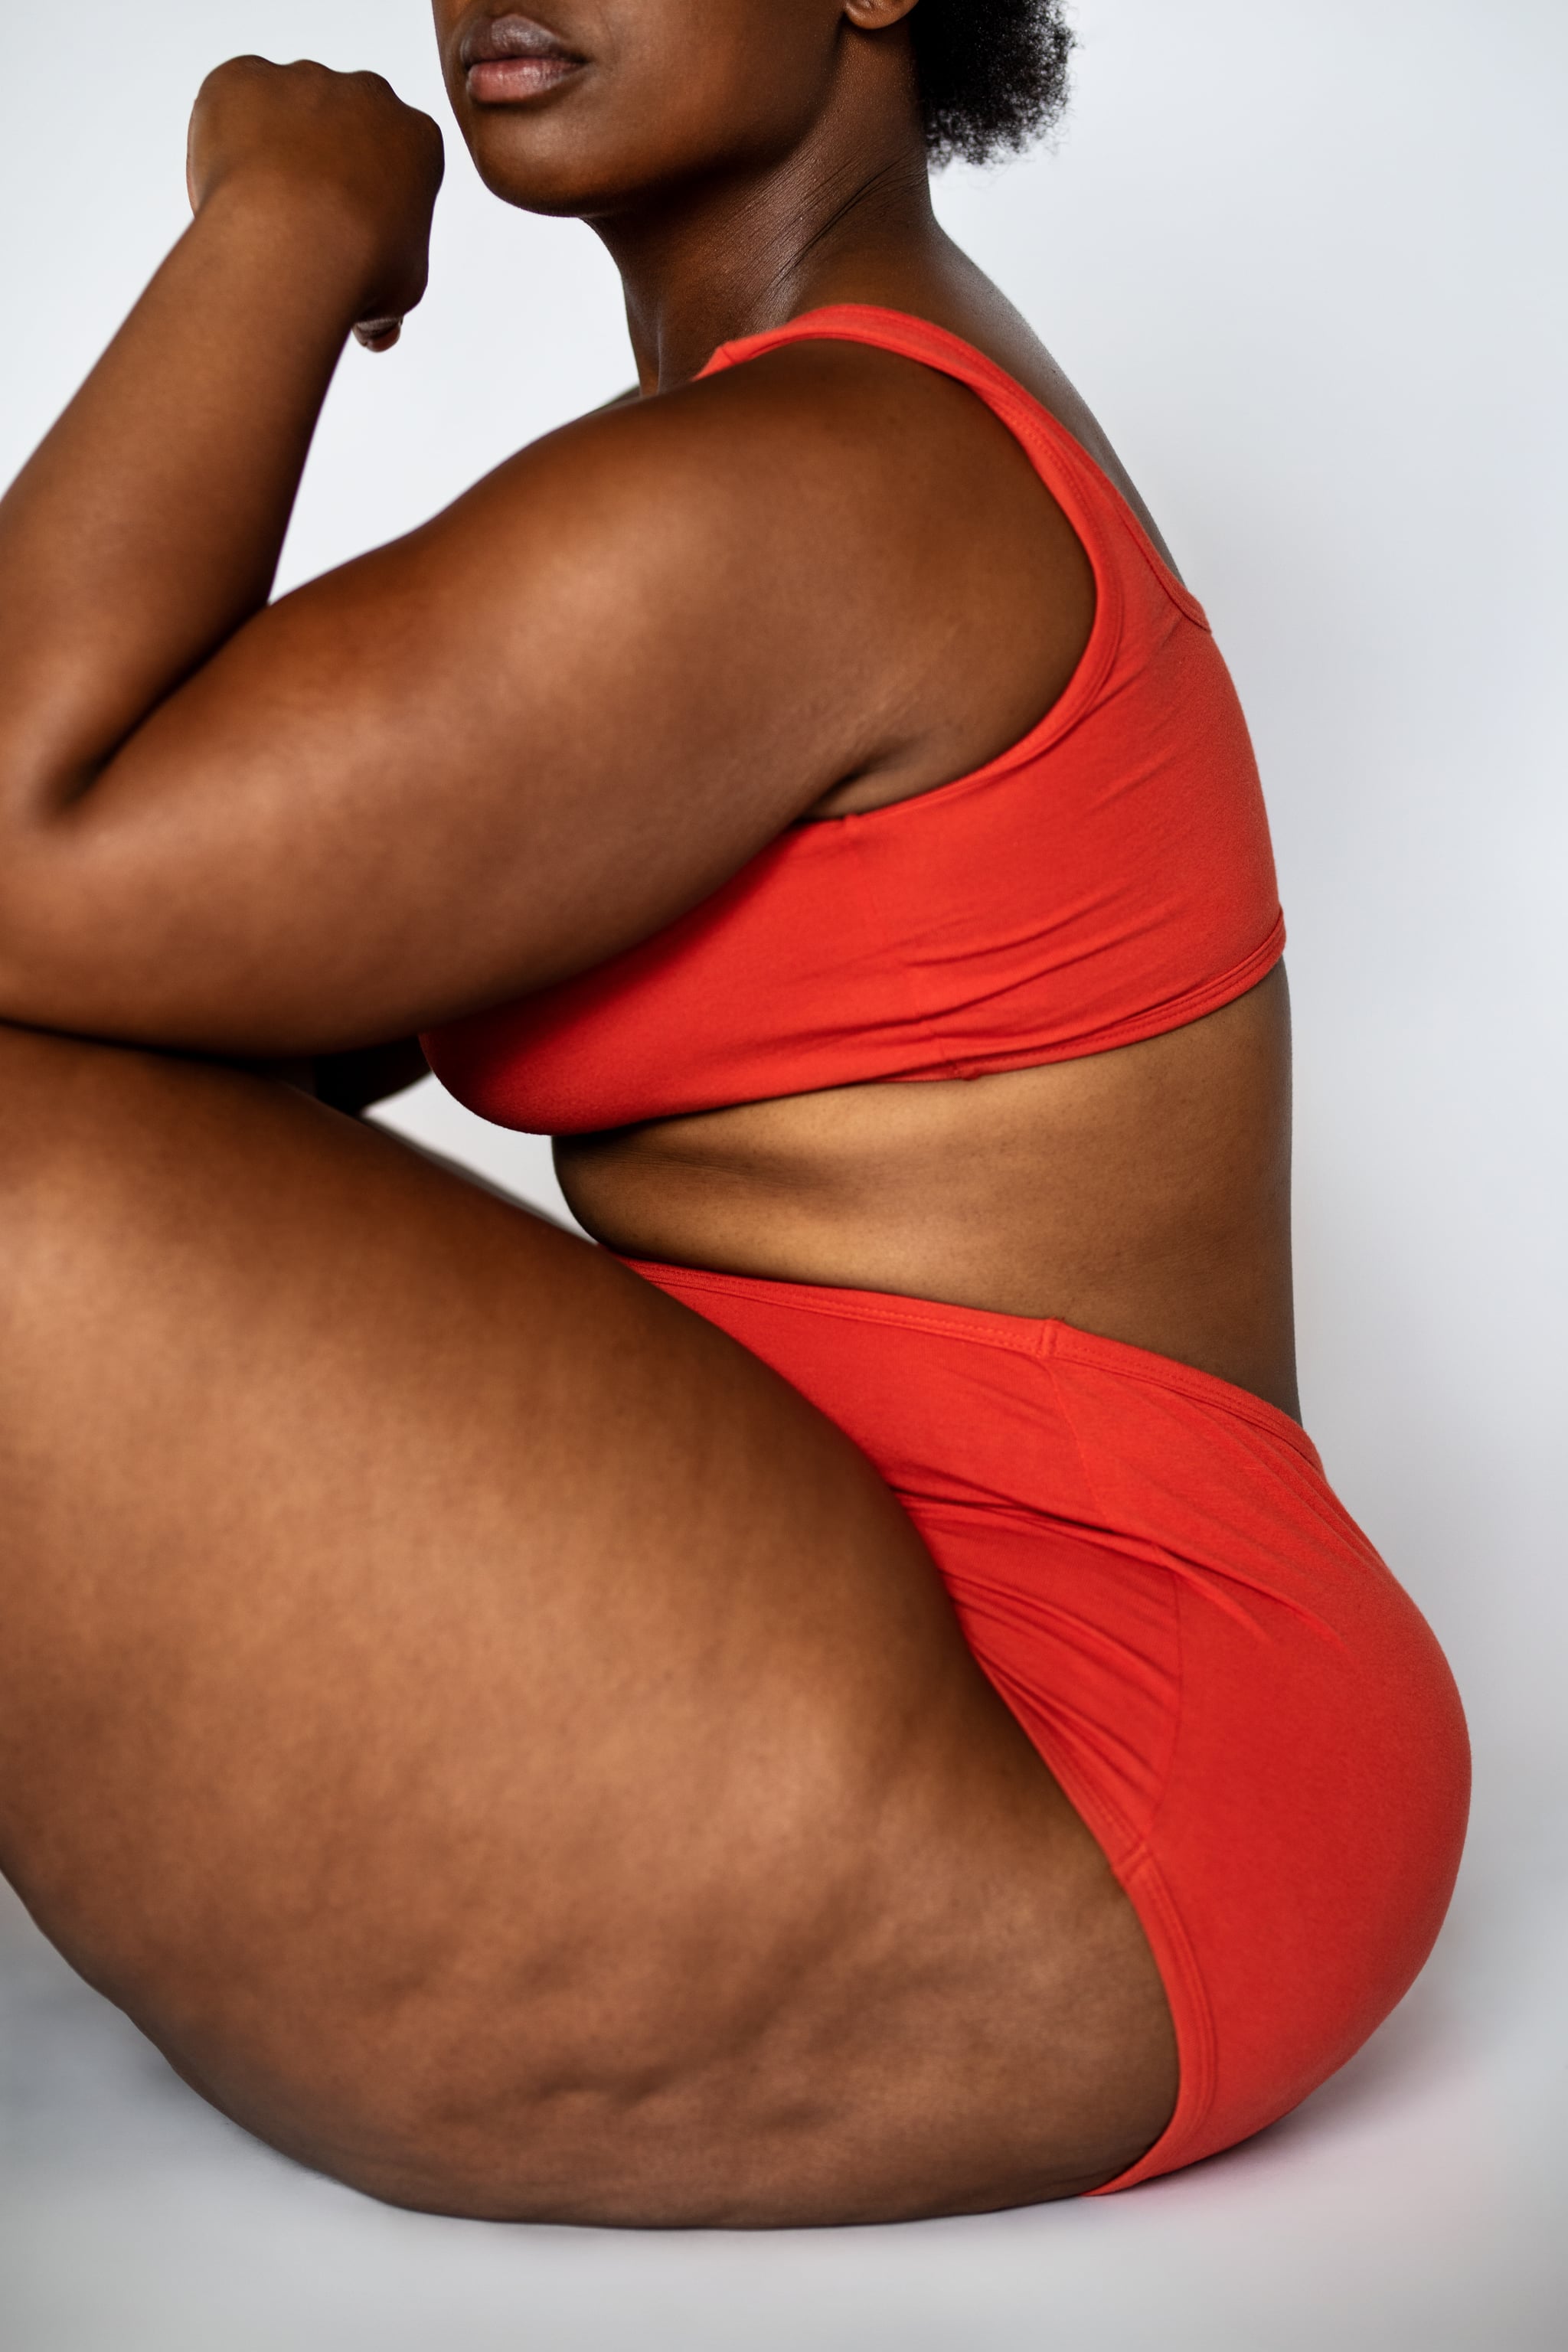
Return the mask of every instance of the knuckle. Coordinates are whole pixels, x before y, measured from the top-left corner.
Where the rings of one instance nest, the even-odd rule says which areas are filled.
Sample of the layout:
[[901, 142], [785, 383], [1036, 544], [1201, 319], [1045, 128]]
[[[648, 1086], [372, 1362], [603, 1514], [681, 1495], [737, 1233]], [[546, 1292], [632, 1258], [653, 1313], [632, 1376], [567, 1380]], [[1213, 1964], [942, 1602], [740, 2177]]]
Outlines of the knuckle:
[[211, 90], [226, 83], [235, 83], [252, 79], [265, 69], [265, 61], [252, 55], [241, 54], [224, 60], [207, 73], [202, 85], [203, 90]]

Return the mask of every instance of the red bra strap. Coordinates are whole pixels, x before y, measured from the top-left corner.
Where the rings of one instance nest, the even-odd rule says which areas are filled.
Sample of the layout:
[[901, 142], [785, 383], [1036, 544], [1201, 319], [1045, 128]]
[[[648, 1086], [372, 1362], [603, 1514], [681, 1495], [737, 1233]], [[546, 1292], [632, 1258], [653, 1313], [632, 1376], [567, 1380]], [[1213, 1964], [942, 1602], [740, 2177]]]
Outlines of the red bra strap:
[[839, 303], [807, 312], [775, 328], [721, 345], [700, 372], [700, 380], [793, 342], [814, 340], [855, 341], [889, 351], [967, 383], [1016, 438], [1087, 547], [1104, 593], [1115, 538], [1103, 528], [1108, 513], [1131, 541], [1173, 602], [1201, 627], [1208, 626], [1202, 606], [1169, 570], [1120, 490], [1058, 418], [996, 362], [949, 330], [912, 314], [869, 305]]

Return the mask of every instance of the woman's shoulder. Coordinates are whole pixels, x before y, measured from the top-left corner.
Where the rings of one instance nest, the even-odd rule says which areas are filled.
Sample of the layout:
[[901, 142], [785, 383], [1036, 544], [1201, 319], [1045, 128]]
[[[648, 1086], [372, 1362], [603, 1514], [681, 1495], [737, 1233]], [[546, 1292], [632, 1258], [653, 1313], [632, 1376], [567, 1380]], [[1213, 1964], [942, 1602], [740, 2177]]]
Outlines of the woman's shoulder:
[[886, 351], [849, 341], [795, 342], [648, 396], [625, 395], [549, 433], [506, 461], [450, 510], [455, 526], [523, 532], [533, 545], [555, 533], [559, 560], [606, 578], [606, 568], [656, 541], [665, 560], [688, 571], [790, 557], [818, 593], [830, 592], [833, 576], [866, 580], [931, 560], [948, 536], [987, 537], [994, 557], [1031, 541], [1030, 509], [1042, 489], [1026, 457], [961, 383]]
[[1025, 452], [960, 378], [879, 342], [837, 336], [800, 338], [751, 352], [742, 342], [733, 361], [652, 394], [624, 394], [531, 445], [500, 475], [526, 482], [531, 493], [553, 484], [574, 503], [580, 530], [595, 510], [628, 528], [645, 509], [658, 512], [663, 527], [753, 546], [759, 526], [810, 544], [813, 560], [873, 563], [906, 541], [925, 550], [954, 530], [989, 535], [994, 553], [1005, 557], [1009, 540], [1029, 541], [1046, 488]]
[[[671, 390], [644, 396], [634, 386], [566, 430], [574, 457], [595, 447], [653, 476], [694, 466], [699, 480], [721, 488], [725, 511], [737, 520], [745, 504], [731, 468], [764, 497], [774, 483], [845, 498], [863, 512], [880, 496], [912, 520], [925, 454], [936, 452], [948, 495], [981, 494], [985, 478], [1009, 464], [995, 428], [982, 416], [962, 373], [963, 355], [1003, 374], [1054, 419], [1121, 494], [1175, 577], [1181, 575], [1137, 487], [1087, 401], [1026, 320], [988, 280], [967, 265], [954, 286], [931, 286], [917, 309], [885, 303], [834, 301], [798, 315], [779, 331], [788, 341], [743, 335], [714, 354], [721, 363]], [[921, 331], [935, 328], [956, 373], [921, 355]], [[597, 425], [613, 430], [595, 439]]]

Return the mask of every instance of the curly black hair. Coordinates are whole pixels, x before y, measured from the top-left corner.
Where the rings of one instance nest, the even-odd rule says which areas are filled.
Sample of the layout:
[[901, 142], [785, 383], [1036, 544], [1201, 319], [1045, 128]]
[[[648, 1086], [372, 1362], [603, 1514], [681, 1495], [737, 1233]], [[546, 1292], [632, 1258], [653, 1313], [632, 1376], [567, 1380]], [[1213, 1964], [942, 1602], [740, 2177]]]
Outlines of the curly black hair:
[[1068, 96], [1068, 61], [1075, 37], [1066, 20], [1062, 0], [919, 0], [910, 17], [928, 151], [936, 164], [959, 160], [980, 164], [1019, 151], [1056, 124]]

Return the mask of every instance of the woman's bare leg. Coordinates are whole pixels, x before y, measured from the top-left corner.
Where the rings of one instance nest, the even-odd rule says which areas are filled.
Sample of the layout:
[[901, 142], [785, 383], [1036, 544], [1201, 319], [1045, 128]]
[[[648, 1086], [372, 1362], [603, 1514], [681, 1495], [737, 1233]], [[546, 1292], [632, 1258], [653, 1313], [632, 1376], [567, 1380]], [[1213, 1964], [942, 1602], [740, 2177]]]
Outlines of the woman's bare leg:
[[228, 2113], [302, 2159], [395, 2200], [488, 2215], [662, 2222], [861, 2220], [1059, 2195], [1114, 2173], [1159, 2133], [1175, 2090], [1169, 2018], [1142, 1935], [1091, 1842], [969, 1656], [921, 1546], [876, 1477], [833, 1428], [731, 1341], [586, 1245], [277, 1084], [204, 1066], [0, 1029], [0, 1859], [49, 1934]]

